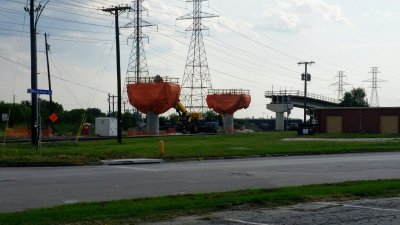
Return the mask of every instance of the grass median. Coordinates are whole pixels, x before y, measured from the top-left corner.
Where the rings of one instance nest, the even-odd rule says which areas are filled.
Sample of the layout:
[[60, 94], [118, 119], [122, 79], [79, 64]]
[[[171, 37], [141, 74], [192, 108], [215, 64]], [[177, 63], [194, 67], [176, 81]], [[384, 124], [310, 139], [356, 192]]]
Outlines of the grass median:
[[273, 189], [267, 189], [249, 190], [220, 193], [186, 195], [139, 199], [93, 203], [84, 203], [72, 205], [68, 205], [44, 209], [37, 209], [13, 213], [0, 213], [0, 224], [15, 225], [41, 225], [64, 224], [82, 225], [113, 224], [135, 224], [139, 222], [165, 220], [180, 216], [195, 215], [199, 215], [217, 211], [232, 209], [238, 206], [250, 208], [269, 207], [281, 206], [313, 201], [338, 200], [366, 198], [391, 197], [400, 196], [400, 180], [378, 180], [376, 181], [369, 181], [347, 182], [334, 184], [312, 185]]
[[[154, 158], [159, 157], [159, 140], [165, 141], [165, 158], [171, 160], [190, 158], [202, 158], [225, 157], [248, 156], [294, 155], [299, 154], [324, 154], [347, 153], [365, 152], [396, 151], [400, 151], [400, 139], [382, 142], [326, 142], [282, 141], [283, 138], [294, 138], [299, 136], [294, 132], [269, 132], [267, 133], [256, 133], [221, 135], [177, 136], [151, 137], [124, 139], [122, 144], [117, 144], [116, 140], [104, 140], [88, 142], [80, 142], [76, 144], [73, 142], [51, 143], [44, 143], [41, 148], [39, 157], [35, 155], [35, 148], [29, 144], [11, 144], [1, 145], [0, 150], [0, 165], [6, 166], [19, 165], [84, 165], [97, 163], [101, 160], [109, 159], [132, 158]], [[399, 137], [399, 135], [318, 135], [313, 137], [336, 138], [334, 137], [347, 138], [354, 138]]]

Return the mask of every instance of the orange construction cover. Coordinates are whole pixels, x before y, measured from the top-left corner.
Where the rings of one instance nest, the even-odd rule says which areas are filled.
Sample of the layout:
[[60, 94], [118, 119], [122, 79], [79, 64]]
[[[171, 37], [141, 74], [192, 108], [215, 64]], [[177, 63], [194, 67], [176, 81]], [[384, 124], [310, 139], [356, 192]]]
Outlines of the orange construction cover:
[[213, 94], [207, 96], [207, 103], [209, 108], [212, 109], [216, 112], [222, 114], [232, 114], [238, 110], [241, 109], [245, 108], [246, 110], [250, 104], [251, 100], [251, 96], [246, 94]]
[[180, 85], [173, 83], [162, 82], [160, 83], [145, 83], [127, 84], [127, 91], [129, 99], [130, 104], [137, 108], [141, 112], [147, 114], [151, 112], [154, 113], [160, 114], [164, 113], [176, 105], [179, 100], [180, 92]]

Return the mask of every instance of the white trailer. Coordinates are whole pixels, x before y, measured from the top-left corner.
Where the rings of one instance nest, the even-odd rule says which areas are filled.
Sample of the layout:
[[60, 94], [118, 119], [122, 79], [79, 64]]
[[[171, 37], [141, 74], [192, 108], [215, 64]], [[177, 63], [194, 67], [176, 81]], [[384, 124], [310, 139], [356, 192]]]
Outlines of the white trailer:
[[99, 117], [95, 119], [95, 134], [98, 136], [117, 136], [117, 119], [112, 117]]

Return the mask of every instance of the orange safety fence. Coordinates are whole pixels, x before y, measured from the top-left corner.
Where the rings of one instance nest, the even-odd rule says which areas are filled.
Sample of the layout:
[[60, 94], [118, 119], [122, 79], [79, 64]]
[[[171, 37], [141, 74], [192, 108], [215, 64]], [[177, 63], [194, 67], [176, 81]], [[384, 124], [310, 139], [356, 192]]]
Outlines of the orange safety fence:
[[[129, 137], [136, 136], [140, 136], [147, 135], [145, 131], [141, 130], [129, 129], [127, 134]], [[159, 133], [159, 135], [164, 135], [169, 134], [176, 133], [176, 129], [174, 128], [170, 128], [165, 130], [160, 130]]]
[[145, 135], [145, 131], [141, 130], [129, 129], [127, 135], [130, 136], [140, 136]]
[[127, 84], [127, 91], [129, 99], [130, 104], [137, 108], [141, 112], [147, 114], [151, 112], [154, 113], [160, 114], [164, 113], [176, 105], [179, 100], [180, 92], [180, 85], [173, 83], [162, 82], [160, 83], [145, 83]]
[[247, 94], [212, 94], [207, 96], [207, 104], [209, 108], [214, 110], [216, 112], [222, 114], [232, 114], [238, 110], [243, 108], [245, 109], [249, 107], [251, 100], [251, 96]]
[[[31, 137], [31, 129], [29, 128], [8, 128], [7, 127], [6, 132], [7, 137], [12, 138], [27, 138]], [[45, 138], [53, 137], [53, 132], [51, 128], [46, 128], [48, 129], [42, 129], [42, 137]]]

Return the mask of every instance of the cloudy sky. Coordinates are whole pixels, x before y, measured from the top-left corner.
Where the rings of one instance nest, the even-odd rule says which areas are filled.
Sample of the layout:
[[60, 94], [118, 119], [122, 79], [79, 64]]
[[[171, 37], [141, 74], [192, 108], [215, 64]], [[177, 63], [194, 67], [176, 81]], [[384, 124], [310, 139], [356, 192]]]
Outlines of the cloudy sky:
[[[399, 74], [397, 68], [400, 49], [400, 0], [264, 0], [211, 0], [202, 4], [205, 12], [219, 15], [219, 18], [207, 19], [203, 23], [211, 29], [203, 33], [213, 88], [239, 88], [251, 90], [252, 102], [250, 108], [236, 113], [235, 117], [269, 117], [274, 114], [265, 108], [269, 100], [264, 98], [264, 91], [272, 90], [303, 90], [303, 84], [299, 78], [304, 69], [296, 64], [300, 61], [316, 61], [309, 71], [313, 77], [308, 87], [310, 92], [333, 98], [337, 97], [336, 87], [332, 86], [339, 71], [345, 71], [347, 85], [345, 89], [360, 87], [366, 88], [368, 98], [370, 94], [369, 83], [362, 82], [371, 78], [371, 66], [379, 67], [379, 78], [386, 81], [379, 84], [382, 88], [378, 90], [380, 106], [399, 106], [400, 98], [398, 94], [400, 83]], [[47, 89], [47, 76], [44, 49], [44, 32], [50, 35], [49, 42], [51, 46], [50, 63], [54, 93], [53, 99], [63, 105], [66, 109], [96, 107], [106, 111], [108, 107], [107, 93], [116, 94], [116, 83], [114, 25], [113, 16], [96, 9], [113, 5], [130, 3], [130, 1], [102, 0], [50, 0], [38, 21], [38, 42], [39, 88]], [[144, 5], [148, 10], [144, 19], [158, 25], [158, 29], [148, 28], [144, 30], [149, 37], [149, 42], [145, 41], [145, 49], [150, 75], [160, 74], [182, 79], [191, 34], [185, 31], [190, 21], [177, 21], [176, 18], [189, 12], [192, 5], [183, 0], [145, 0]], [[12, 102], [14, 94], [17, 102], [31, 99], [25, 90], [30, 87], [30, 69], [29, 16], [24, 10], [27, 0], [0, 0], [0, 100]], [[133, 30], [123, 29], [121, 33], [121, 64], [124, 78], [127, 69], [131, 47], [127, 39]], [[130, 22], [129, 14], [121, 14], [120, 26]], [[296, 110], [293, 115], [301, 118], [301, 110]]]

